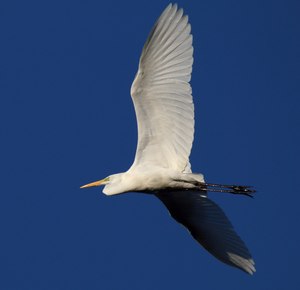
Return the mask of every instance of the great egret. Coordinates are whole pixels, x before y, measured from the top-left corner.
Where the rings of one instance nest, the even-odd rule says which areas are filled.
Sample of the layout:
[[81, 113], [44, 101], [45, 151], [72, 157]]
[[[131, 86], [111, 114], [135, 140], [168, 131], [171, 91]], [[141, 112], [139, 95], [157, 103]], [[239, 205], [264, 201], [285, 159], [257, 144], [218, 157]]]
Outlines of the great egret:
[[141, 192], [153, 194], [161, 200], [168, 209], [173, 218], [188, 229], [193, 237], [207, 250], [222, 262], [241, 269], [251, 275], [255, 271], [254, 262], [246, 246], [234, 230], [232, 225], [220, 207], [207, 197], [207, 191], [231, 192], [229, 193], [251, 195], [254, 191], [250, 187], [244, 186], [213, 184], [205, 183], [203, 175], [192, 173], [189, 160], [194, 134], [194, 108], [190, 83], [193, 60], [193, 51], [191, 29], [187, 16], [175, 5], [169, 4], [156, 22], [145, 44], [140, 58], [139, 67], [131, 88], [131, 94], [135, 109], [138, 126], [138, 143], [134, 162], [127, 172], [111, 175], [101, 180], [82, 186], [81, 188], [104, 185], [103, 194], [112, 195], [130, 192]]

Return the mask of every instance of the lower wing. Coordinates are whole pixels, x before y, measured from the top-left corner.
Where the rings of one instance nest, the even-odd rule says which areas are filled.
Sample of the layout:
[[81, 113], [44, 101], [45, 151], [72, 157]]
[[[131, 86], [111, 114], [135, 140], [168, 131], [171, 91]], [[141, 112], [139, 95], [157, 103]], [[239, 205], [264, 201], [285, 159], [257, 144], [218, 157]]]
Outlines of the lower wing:
[[204, 195], [198, 192], [186, 191], [180, 192], [167, 192], [157, 193], [156, 196], [162, 201], [169, 211], [172, 217], [178, 222], [187, 228], [191, 234], [204, 248], [221, 261], [227, 264], [238, 268], [250, 274], [255, 272], [254, 262], [250, 253], [245, 244], [237, 234], [228, 218], [220, 207]]

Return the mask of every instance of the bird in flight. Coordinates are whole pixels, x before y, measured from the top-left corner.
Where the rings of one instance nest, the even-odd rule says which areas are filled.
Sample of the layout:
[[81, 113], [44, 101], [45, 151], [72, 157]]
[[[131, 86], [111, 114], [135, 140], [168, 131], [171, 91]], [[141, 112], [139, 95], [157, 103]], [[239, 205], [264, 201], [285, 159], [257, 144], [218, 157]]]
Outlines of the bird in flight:
[[111, 175], [101, 180], [84, 185], [80, 188], [104, 185], [103, 193], [107, 195], [114, 195], [129, 192], [139, 192], [152, 194], [162, 201], [174, 219], [188, 229], [192, 236], [209, 252], [222, 262], [240, 269], [250, 274], [255, 272], [254, 262], [250, 253], [245, 244], [237, 234], [228, 218], [220, 207], [208, 198], [208, 192], [224, 192], [251, 196], [256, 191], [248, 186], [229, 185], [206, 183], [202, 174], [192, 173], [189, 157], [191, 151], [194, 135], [194, 107], [190, 83], [193, 60], [193, 51], [191, 29], [187, 15], [174, 4], [169, 4], [158, 19], [153, 28], [143, 48], [137, 73], [131, 87], [131, 93], [136, 115], [138, 127], [138, 142], [134, 162], [127, 172], [120, 173]]

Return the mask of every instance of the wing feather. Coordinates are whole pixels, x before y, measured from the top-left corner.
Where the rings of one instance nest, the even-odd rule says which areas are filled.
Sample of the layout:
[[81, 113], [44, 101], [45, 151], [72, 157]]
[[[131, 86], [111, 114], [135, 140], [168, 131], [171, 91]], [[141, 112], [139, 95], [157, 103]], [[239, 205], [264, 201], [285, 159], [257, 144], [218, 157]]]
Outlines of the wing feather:
[[164, 11], [155, 24], [144, 46], [140, 60], [139, 67], [137, 74], [131, 88], [131, 94], [135, 108], [138, 126], [138, 142], [135, 159], [131, 169], [141, 166], [151, 166], [167, 168], [177, 170], [183, 172], [187, 166], [190, 173], [189, 156], [191, 151], [194, 134], [194, 107], [191, 92], [191, 87], [189, 83], [191, 76], [193, 60], [193, 53], [191, 29], [187, 16], [175, 5], [170, 4]]
[[248, 249], [245, 244], [237, 234], [228, 218], [226, 216], [222, 209], [205, 195], [195, 192], [187, 191], [189, 192], [159, 193], [156, 195], [165, 205], [168, 209], [172, 217], [188, 229], [193, 237], [208, 251], [218, 259], [227, 264], [241, 269], [249, 274], [253, 274], [255, 271], [254, 262]]

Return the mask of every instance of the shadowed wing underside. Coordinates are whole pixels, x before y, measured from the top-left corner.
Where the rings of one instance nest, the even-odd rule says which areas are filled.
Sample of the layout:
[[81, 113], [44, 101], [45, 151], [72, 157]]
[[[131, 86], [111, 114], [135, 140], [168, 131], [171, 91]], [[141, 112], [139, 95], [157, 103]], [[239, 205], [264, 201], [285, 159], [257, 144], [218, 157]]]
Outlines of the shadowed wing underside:
[[131, 88], [131, 93], [135, 108], [138, 126], [138, 142], [135, 159], [132, 168], [146, 165], [151, 166], [167, 168], [177, 170], [181, 172], [185, 170], [190, 172], [189, 157], [192, 145], [194, 132], [194, 107], [191, 92], [191, 87], [189, 83], [191, 76], [193, 57], [192, 37], [190, 25], [188, 22], [188, 17], [183, 15], [183, 9], [177, 9], [177, 5], [170, 5], [164, 11], [157, 21], [152, 30], [143, 49], [137, 74]]
[[208, 251], [217, 258], [223, 262], [230, 265], [241, 269], [249, 274], [253, 274], [255, 272], [254, 263], [250, 253], [245, 244], [237, 234], [228, 218], [220, 207], [204, 195], [198, 192], [184, 191], [185, 192], [159, 193], [155, 195], [164, 203], [173, 218], [188, 229], [193, 237]]

